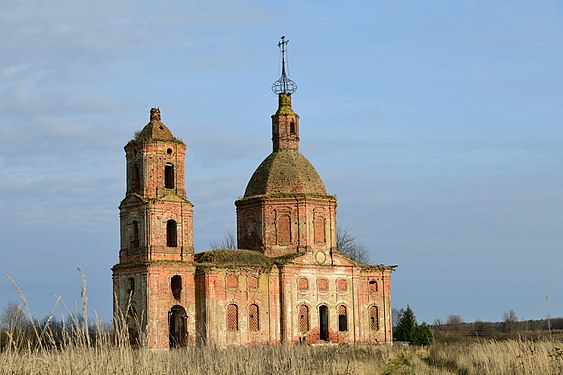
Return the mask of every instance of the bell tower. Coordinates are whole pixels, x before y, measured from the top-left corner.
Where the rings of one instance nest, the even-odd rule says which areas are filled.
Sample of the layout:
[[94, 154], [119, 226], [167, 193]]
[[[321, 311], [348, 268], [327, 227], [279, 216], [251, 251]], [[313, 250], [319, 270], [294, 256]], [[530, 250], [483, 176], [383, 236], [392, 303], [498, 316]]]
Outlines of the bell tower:
[[150, 121], [125, 147], [126, 161], [126, 194], [120, 205], [120, 240], [119, 263], [113, 267], [114, 299], [114, 313], [127, 321], [131, 341], [160, 348], [181, 346], [195, 339], [195, 300], [193, 287], [194, 277], [193, 220], [193, 204], [186, 199], [185, 182], [185, 162], [186, 145], [172, 134], [166, 125], [162, 122], [159, 108], [151, 108]]
[[150, 122], [125, 146], [126, 158], [127, 189], [125, 198], [120, 205], [121, 239], [120, 263], [135, 261], [172, 260], [193, 261], [193, 237], [192, 204], [186, 200], [184, 166], [186, 147], [184, 143], [173, 136], [169, 129], [161, 121], [159, 108], [152, 108], [150, 114]]

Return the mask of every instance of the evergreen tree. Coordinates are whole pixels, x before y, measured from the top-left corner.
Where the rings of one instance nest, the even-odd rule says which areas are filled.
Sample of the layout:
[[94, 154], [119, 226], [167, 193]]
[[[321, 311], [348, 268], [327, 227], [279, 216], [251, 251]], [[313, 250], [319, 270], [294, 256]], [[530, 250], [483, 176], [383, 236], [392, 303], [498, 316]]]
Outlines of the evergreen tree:
[[416, 319], [412, 310], [409, 305], [404, 312], [395, 329], [395, 339], [399, 341], [405, 341], [409, 342], [414, 343], [417, 326]]
[[412, 344], [423, 346], [427, 346], [432, 344], [434, 340], [433, 334], [432, 331], [429, 326], [425, 321], [421, 325], [417, 326], [414, 339]]

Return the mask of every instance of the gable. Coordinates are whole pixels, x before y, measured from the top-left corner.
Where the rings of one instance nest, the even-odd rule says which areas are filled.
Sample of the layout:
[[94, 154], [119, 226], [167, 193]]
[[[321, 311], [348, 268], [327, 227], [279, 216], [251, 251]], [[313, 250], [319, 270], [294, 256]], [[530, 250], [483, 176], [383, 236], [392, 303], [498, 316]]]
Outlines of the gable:
[[348, 258], [344, 256], [337, 253], [332, 253], [332, 262], [330, 253], [321, 251], [314, 252], [308, 252], [296, 257], [287, 263], [298, 265], [307, 265], [316, 266], [320, 265], [327, 266], [340, 266], [355, 267], [359, 266], [359, 264]]

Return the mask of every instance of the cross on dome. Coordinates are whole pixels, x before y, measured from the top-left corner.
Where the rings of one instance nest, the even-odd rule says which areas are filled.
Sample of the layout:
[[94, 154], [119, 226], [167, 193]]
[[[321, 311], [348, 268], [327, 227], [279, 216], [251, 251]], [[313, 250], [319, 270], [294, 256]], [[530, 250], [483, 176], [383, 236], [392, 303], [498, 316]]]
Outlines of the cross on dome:
[[280, 49], [281, 53], [282, 67], [281, 77], [276, 81], [272, 84], [272, 91], [276, 94], [291, 94], [295, 92], [297, 88], [297, 86], [294, 81], [291, 80], [286, 72], [286, 66], [287, 62], [286, 57], [286, 45], [290, 42], [283, 35], [277, 45]]

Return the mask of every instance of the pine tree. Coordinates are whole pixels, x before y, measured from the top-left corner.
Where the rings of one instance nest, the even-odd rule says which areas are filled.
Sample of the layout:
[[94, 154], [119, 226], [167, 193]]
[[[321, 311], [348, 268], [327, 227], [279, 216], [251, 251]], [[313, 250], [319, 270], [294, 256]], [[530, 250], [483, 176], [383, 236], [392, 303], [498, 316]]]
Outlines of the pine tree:
[[417, 327], [417, 323], [412, 309], [408, 305], [407, 308], [404, 312], [395, 329], [395, 339], [399, 341], [405, 341], [409, 342], [414, 343]]
[[432, 344], [434, 340], [434, 337], [432, 331], [429, 326], [426, 322], [424, 322], [416, 328], [415, 338], [414, 336], [413, 344], [423, 346], [427, 346]]

